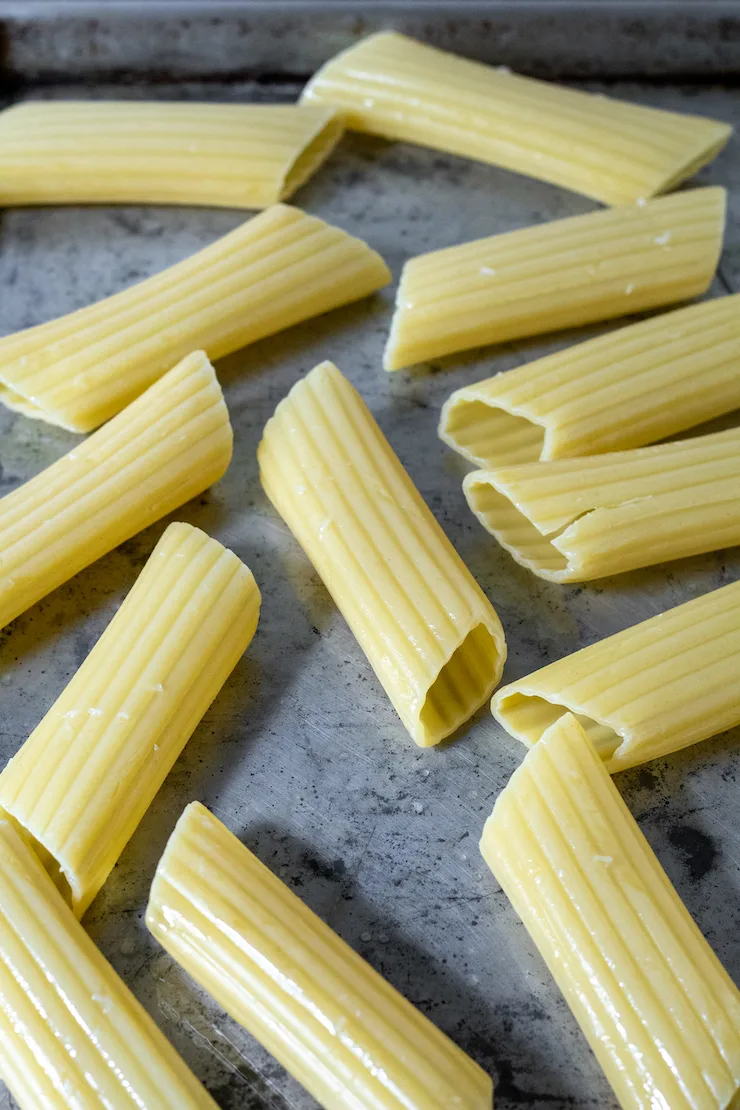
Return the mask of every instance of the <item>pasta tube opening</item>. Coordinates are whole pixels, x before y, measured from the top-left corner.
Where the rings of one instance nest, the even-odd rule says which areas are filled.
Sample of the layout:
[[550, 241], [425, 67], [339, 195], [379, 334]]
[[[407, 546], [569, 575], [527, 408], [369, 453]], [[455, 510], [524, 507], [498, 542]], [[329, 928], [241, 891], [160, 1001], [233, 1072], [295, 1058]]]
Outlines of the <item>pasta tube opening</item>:
[[302, 185], [308, 181], [329, 156], [343, 134], [344, 127], [338, 115], [333, 114], [318, 124], [315, 134], [289, 165], [283, 177], [282, 184], [277, 200], [282, 201], [287, 199]]
[[469, 719], [485, 700], [491, 681], [491, 676], [498, 668], [499, 653], [496, 641], [487, 627], [481, 623], [469, 632], [461, 644], [455, 650], [430, 687], [420, 714], [421, 728], [430, 736], [448, 736]]
[[567, 713], [572, 713], [586, 733], [594, 748], [605, 763], [609, 763], [617, 754], [626, 738], [621, 736], [606, 722], [599, 721], [580, 712], [577, 703], [569, 701], [560, 702], [518, 690], [517, 692], [494, 699], [494, 715], [512, 736], [531, 747], [542, 738], [544, 733]]
[[473, 472], [463, 481], [463, 489], [470, 508], [483, 525], [506, 550], [522, 565], [544, 578], [558, 582], [566, 581], [570, 565], [568, 558], [558, 550], [557, 534], [545, 535], [538, 530], [524, 512], [520, 510], [498, 487], [494, 476], [486, 472]]
[[439, 436], [443, 441], [476, 466], [512, 465], [537, 461], [546, 456], [545, 447], [547, 429], [523, 414], [516, 413], [502, 404], [495, 405], [472, 397], [461, 398], [454, 393], [443, 406], [439, 426]]

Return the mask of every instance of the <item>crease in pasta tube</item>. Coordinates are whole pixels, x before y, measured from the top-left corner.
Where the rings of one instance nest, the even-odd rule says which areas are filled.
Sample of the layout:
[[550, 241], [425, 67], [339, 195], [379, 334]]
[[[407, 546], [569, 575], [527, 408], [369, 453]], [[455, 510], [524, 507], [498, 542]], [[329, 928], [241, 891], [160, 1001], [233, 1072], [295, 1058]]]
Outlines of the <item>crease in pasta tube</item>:
[[342, 135], [343, 126], [335, 110], [324, 107], [266, 104], [233, 104], [108, 101], [55, 101], [19, 103], [0, 112], [0, 202], [3, 206], [54, 203], [114, 203], [175, 204], [261, 208], [288, 198], [323, 164]]
[[475, 471], [465, 477], [463, 487], [468, 504], [482, 524], [517, 561], [541, 577], [558, 582], [584, 581], [731, 546], [740, 543], [740, 429], [730, 430], [689, 440], [578, 459], [529, 464], [491, 471]]
[[238, 1022], [251, 1033], [326, 1110], [492, 1110], [492, 1082], [486, 1073], [364, 961], [201, 804], [193, 802], [183, 811], [156, 870], [146, 914], [147, 927], [168, 953]]
[[[720, 256], [725, 226], [726, 190], [709, 186], [647, 201], [643, 206], [626, 206], [558, 220], [473, 241], [411, 258], [404, 264], [383, 363], [386, 370], [394, 371], [456, 352], [625, 316], [696, 297], [708, 290]], [[520, 425], [520, 436], [528, 431]]]
[[258, 622], [261, 595], [251, 573], [236, 555], [198, 529], [182, 522], [168, 526], [135, 584], [95, 647], [36, 729], [0, 774], [0, 806], [16, 823], [78, 916], [82, 916], [102, 885], [195, 728], [250, 643]]
[[267, 424], [258, 452], [262, 484], [273, 504], [295, 535], [338, 605], [411, 737], [423, 747], [438, 743], [466, 722], [487, 698], [499, 680], [506, 653], [505, 638], [497, 615], [426, 505], [357, 392], [332, 363], [321, 363], [290, 391]]
[[91, 563], [216, 482], [225, 472], [231, 459], [233, 435], [224, 399], [213, 369], [203, 351], [191, 353], [110, 422], [38, 475], [0, 499], [0, 628], [4, 626]]
[[608, 204], [630, 204], [671, 189], [711, 161], [727, 143], [733, 127], [719, 120], [652, 108], [536, 80], [449, 53], [390, 30], [372, 35], [329, 60], [309, 81], [300, 99], [307, 105], [330, 105], [342, 112], [347, 128], [410, 142], [495, 165], [567, 188]]
[[740, 661], [740, 581], [710, 592], [588, 646], [496, 691], [491, 704], [493, 715], [510, 734], [530, 748], [566, 713], [573, 713], [611, 773], [675, 752], [740, 724], [740, 689], [736, 680]]
[[641, 1110], [648, 1105], [676, 1110], [728, 1110], [740, 1098], [740, 993], [690, 916], [628, 810], [575, 716], [566, 714], [548, 728], [501, 793], [483, 831], [480, 851], [538, 948], [625, 1110]]
[[442, 406], [439, 438], [478, 468], [493, 469], [526, 463], [592, 455], [642, 446], [665, 438], [740, 407], [740, 376], [735, 372], [740, 356], [740, 293], [690, 305], [614, 331], [455, 391]]
[[119, 412], [190, 351], [202, 347], [213, 360], [285, 328], [371, 294], [390, 282], [390, 272], [381, 257], [360, 239], [290, 206], [277, 203], [200, 251], [164, 271], [114, 295], [68, 315], [0, 339], [0, 401], [12, 410], [78, 432], [90, 431]]
[[9, 821], [0, 818], [0, 1074], [21, 1110], [75, 1110], [98, 1107], [114, 1110], [217, 1110], [215, 1103], [82, 928], [27, 844]]

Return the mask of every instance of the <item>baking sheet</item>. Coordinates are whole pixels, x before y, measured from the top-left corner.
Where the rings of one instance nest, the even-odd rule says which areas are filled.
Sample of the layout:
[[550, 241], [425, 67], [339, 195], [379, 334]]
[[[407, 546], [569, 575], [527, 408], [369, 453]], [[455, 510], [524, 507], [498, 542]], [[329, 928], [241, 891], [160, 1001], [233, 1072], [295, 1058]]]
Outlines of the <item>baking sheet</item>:
[[[438, 749], [417, 750], [402, 728], [351, 635], [303, 554], [260, 490], [255, 453], [262, 426], [291, 385], [322, 358], [332, 358], [359, 388], [420, 490], [502, 617], [510, 647], [507, 680], [740, 576], [740, 550], [711, 554], [575, 588], [538, 581], [500, 550], [467, 510], [459, 484], [467, 467], [435, 437], [439, 409], [450, 390], [582, 338], [576, 333], [445, 359], [425, 373], [387, 375], [379, 368], [393, 301], [389, 290], [238, 352], [217, 365], [237, 437], [229, 474], [211, 491], [102, 559], [0, 632], [0, 760], [13, 754], [78, 667], [128, 591], [169, 519], [186, 519], [226, 543], [253, 569], [263, 594], [262, 618], [255, 640], [192, 739], [87, 916], [86, 925], [100, 947], [226, 1110], [308, 1110], [316, 1105], [253, 1040], [191, 983], [149, 937], [142, 922], [148, 887], [166, 839], [186, 802], [201, 799], [342, 936], [493, 1075], [498, 1110], [616, 1107], [611, 1091], [527, 935], [477, 852], [481, 824], [524, 751], [483, 710], [463, 737]], [[397, 279], [404, 259], [422, 251], [595, 208], [587, 199], [512, 174], [422, 149], [349, 134], [325, 168], [295, 197], [295, 203], [368, 240], [389, 262]], [[8, 333], [94, 301], [181, 259], [242, 222], [245, 212], [103, 206], [7, 211], [0, 216], [0, 332]], [[740, 982], [740, 783], [736, 777], [737, 731], [619, 776], [617, 784], [684, 900], [736, 982]], [[70, 449], [78, 437], [0, 410], [0, 490], [10, 490]], [[657, 106], [707, 113], [740, 126], [740, 89], [615, 85], [604, 91]], [[291, 99], [298, 89], [233, 83], [139, 88], [45, 87], [43, 96], [151, 95], [224, 99]], [[735, 143], [698, 180], [732, 188], [726, 246], [713, 294], [740, 289], [740, 188], [740, 156]], [[0, 1110], [14, 1106], [1, 1086]]]

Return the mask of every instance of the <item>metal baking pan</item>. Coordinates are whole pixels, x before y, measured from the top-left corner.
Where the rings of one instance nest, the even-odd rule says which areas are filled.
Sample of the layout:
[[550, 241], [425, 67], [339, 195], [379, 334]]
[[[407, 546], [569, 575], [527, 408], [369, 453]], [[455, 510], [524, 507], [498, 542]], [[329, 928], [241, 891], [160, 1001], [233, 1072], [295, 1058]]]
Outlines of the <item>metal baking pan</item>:
[[[250, 1037], [194, 986], [147, 935], [142, 916], [154, 868], [178, 815], [189, 800], [200, 798], [355, 948], [494, 1076], [497, 1110], [616, 1107], [610, 1089], [531, 941], [479, 856], [476, 842], [495, 798], [524, 753], [483, 710], [460, 740], [425, 752], [413, 746], [314, 571], [260, 489], [254, 452], [264, 423], [297, 377], [330, 356], [359, 388], [429, 504], [503, 619], [509, 643], [508, 679], [740, 576], [739, 550], [706, 555], [580, 587], [546, 584], [516, 565], [474, 521], [461, 494], [464, 464], [435, 437], [439, 408], [452, 389], [580, 339], [573, 333], [448, 359], [424, 373], [386, 375], [379, 366], [393, 298], [386, 292], [302, 325], [223, 360], [218, 367], [236, 434], [234, 460], [223, 482], [173, 516], [197, 524], [229, 546], [253, 569], [264, 595], [262, 618], [255, 640], [187, 747], [85, 920], [95, 940], [225, 1110], [307, 1110], [316, 1105]], [[0, 3], [6, 67], [0, 77], [5, 98], [103, 96], [293, 100], [303, 76], [345, 39], [386, 21], [445, 45], [526, 69], [572, 80], [586, 73], [591, 87], [646, 104], [713, 115], [740, 126], [740, 90], [730, 81], [730, 41], [740, 22], [737, 4], [614, 4], [604, 1], [580, 6], [592, 52], [552, 31], [575, 19], [571, 4], [359, 5], [301, 4], [173, 5]], [[582, 197], [510, 173], [415, 147], [349, 134], [325, 168], [295, 197], [296, 203], [368, 240], [388, 260], [396, 277], [410, 254], [591, 209]], [[243, 212], [175, 208], [93, 207], [10, 210], [0, 215], [0, 332], [8, 333], [94, 301], [178, 260], [242, 222]], [[734, 979], [740, 983], [740, 784], [736, 772], [739, 731], [618, 776], [619, 788], [684, 900]], [[0, 635], [0, 760], [13, 754], [78, 667], [125, 595], [168, 521], [162, 521], [95, 564], [21, 617]], [[8, 491], [69, 450], [76, 437], [0, 409], [0, 487]], [[736, 141], [698, 179], [731, 189], [726, 245], [713, 293], [740, 290], [740, 155]], [[654, 35], [628, 60], [637, 7]], [[593, 57], [610, 77], [623, 72], [630, 80], [596, 81]], [[656, 43], [673, 43], [673, 53], [650, 54]], [[14, 1105], [0, 1086], [0, 1110]]]

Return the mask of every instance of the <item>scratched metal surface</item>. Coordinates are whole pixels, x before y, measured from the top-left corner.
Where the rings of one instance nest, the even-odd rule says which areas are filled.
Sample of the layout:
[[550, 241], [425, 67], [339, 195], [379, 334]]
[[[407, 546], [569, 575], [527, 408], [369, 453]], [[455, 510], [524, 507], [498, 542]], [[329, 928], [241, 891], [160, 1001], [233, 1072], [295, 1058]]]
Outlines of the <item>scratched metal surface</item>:
[[[435, 438], [438, 411], [449, 390], [573, 341], [572, 334], [449, 359], [425, 373], [385, 375], [379, 365], [393, 299], [391, 291], [290, 330], [222, 361], [218, 368], [237, 437], [230, 472], [211, 492], [173, 514], [205, 529], [231, 547], [253, 569], [263, 593], [262, 619], [253, 645], [200, 725], [85, 921], [94, 939], [226, 1110], [307, 1110], [315, 1104], [254, 1041], [190, 983], [144, 931], [143, 910], [156, 861], [184, 804], [200, 798], [339, 933], [493, 1075], [499, 1110], [615, 1107], [611, 1092], [542, 962], [477, 852], [477, 839], [495, 798], [524, 754], [484, 710], [458, 742], [435, 750], [418, 751], [400, 726], [362, 654], [311, 567], [260, 491], [255, 453], [262, 426], [288, 388], [320, 359], [331, 357], [357, 385], [449, 536], [496, 606], [506, 628], [510, 653], [505, 678], [512, 679], [608, 634], [740, 576], [740, 552], [716, 553], [582, 587], [561, 587], [532, 577], [499, 550], [466, 510], [460, 486], [465, 466]], [[387, 258], [396, 277], [405, 258], [420, 251], [593, 208], [590, 201], [492, 168], [406, 146], [349, 135], [325, 169], [295, 199], [298, 204], [365, 238]], [[4, 334], [81, 306], [161, 269], [237, 226], [242, 212], [128, 207], [7, 211], [0, 217], [0, 331]], [[737, 731], [618, 777], [619, 787], [685, 901], [736, 981], [740, 983], [740, 854]], [[0, 634], [0, 758], [12, 755], [80, 664], [131, 586], [167, 522], [162, 521], [95, 564]], [[70, 449], [76, 437], [0, 410], [1, 487], [7, 492]], [[645, 103], [712, 114], [740, 125], [740, 90], [619, 85], [610, 91]], [[740, 288], [740, 192], [735, 189], [717, 293]], [[157, 88], [156, 95], [271, 98], [271, 88], [212, 84]], [[740, 181], [737, 144], [700, 176], [703, 183]], [[3, 1089], [0, 1110], [14, 1105]], [[111, 90], [87, 87], [84, 96]]]

